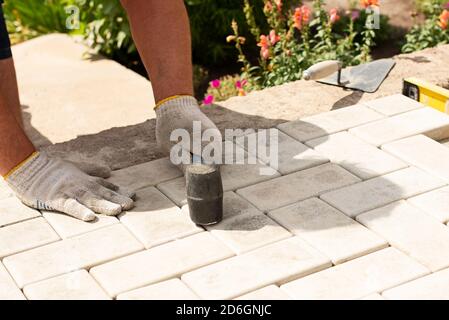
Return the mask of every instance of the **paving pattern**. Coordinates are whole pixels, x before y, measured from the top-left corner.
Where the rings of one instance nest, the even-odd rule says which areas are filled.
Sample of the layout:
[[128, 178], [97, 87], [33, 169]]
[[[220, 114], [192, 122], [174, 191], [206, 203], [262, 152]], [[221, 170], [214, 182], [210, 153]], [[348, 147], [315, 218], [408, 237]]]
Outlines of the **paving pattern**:
[[[138, 198], [135, 208], [117, 217], [99, 216], [94, 223], [85, 223], [57, 213], [33, 210], [21, 204], [3, 183], [0, 187], [0, 299], [324, 299], [449, 299], [449, 147], [438, 141], [449, 138], [449, 117], [399, 95], [395, 95], [366, 103], [278, 125], [280, 160], [276, 169], [262, 156], [258, 165], [225, 165], [223, 169], [225, 217], [220, 224], [204, 228], [194, 225], [189, 218], [182, 173], [165, 158], [116, 171], [109, 180], [136, 190]], [[260, 169], [271, 169], [272, 176], [260, 175]]]

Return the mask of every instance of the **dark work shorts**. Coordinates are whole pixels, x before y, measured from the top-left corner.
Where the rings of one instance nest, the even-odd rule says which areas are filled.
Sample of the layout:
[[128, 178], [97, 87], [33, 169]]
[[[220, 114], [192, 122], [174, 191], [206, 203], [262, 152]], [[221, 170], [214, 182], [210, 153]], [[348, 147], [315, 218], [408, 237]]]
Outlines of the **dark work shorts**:
[[11, 53], [10, 42], [7, 30], [2, 7], [3, 0], [0, 0], [0, 60], [9, 58], [13, 55]]

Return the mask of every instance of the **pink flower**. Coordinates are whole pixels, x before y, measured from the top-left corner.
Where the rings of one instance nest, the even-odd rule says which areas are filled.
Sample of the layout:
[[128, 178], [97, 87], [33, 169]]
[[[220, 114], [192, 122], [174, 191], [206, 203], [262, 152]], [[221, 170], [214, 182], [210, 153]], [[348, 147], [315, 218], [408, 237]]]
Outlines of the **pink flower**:
[[264, 10], [267, 12], [271, 12], [273, 8], [272, 3], [271, 5], [271, 0], [269, 0], [265, 2]]
[[447, 3], [443, 5], [443, 9], [445, 9], [449, 10], [449, 2], [447, 2]]
[[277, 7], [277, 9], [280, 13], [282, 10], [282, 0], [275, 0], [275, 3]]
[[203, 102], [205, 105], [209, 105], [213, 103], [214, 101], [214, 96], [212, 95], [208, 95], [204, 98]]
[[247, 84], [247, 80], [241, 80], [236, 81], [236, 88], [239, 89], [243, 89], [243, 87]]
[[271, 30], [269, 36], [270, 41], [271, 45], [275, 45], [279, 40], [280, 42], [280, 36], [278, 35], [276, 35], [276, 31], [275, 30]]
[[269, 49], [265, 48], [262, 48], [261, 50], [261, 54], [262, 58], [266, 60], [269, 59], [270, 55], [270, 53]]
[[355, 20], [359, 19], [360, 15], [360, 11], [358, 10], [352, 10], [351, 15], [352, 20]]
[[212, 81], [211, 80], [210, 85], [214, 88], [219, 88], [221, 85], [221, 81], [217, 79], [216, 79]]
[[334, 8], [330, 10], [330, 21], [331, 23], [335, 23], [340, 20], [340, 17], [338, 13], [338, 9], [336, 8]]

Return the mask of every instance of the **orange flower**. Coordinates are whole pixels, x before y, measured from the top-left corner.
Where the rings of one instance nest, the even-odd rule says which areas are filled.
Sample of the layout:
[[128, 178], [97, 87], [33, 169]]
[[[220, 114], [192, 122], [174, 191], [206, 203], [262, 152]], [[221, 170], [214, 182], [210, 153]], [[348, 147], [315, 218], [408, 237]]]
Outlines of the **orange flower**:
[[261, 49], [260, 53], [263, 59], [267, 60], [270, 56], [270, 49], [269, 51], [270, 44], [269, 37], [262, 35], [261, 34], [259, 43], [256, 45], [262, 48]]
[[438, 23], [441, 28], [445, 30], [448, 28], [449, 22], [449, 12], [448, 10], [444, 10], [441, 14], [439, 18], [439, 22]]
[[362, 7], [367, 8], [371, 6], [375, 6], [378, 7], [380, 6], [379, 1], [380, 0], [361, 0], [361, 5]]
[[306, 6], [304, 5], [300, 7], [295, 9], [295, 12], [293, 18], [295, 27], [299, 30], [301, 30], [303, 26], [309, 22], [311, 10]]

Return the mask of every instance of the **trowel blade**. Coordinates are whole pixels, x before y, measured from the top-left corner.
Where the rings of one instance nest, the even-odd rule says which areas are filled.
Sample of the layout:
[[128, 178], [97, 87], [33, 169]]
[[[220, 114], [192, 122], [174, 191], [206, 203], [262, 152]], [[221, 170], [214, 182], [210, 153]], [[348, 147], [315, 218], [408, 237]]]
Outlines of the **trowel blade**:
[[319, 80], [320, 83], [332, 85], [354, 90], [359, 90], [365, 92], [372, 93], [376, 92], [395, 65], [397, 63], [392, 59], [382, 59], [356, 66], [345, 68], [342, 71], [340, 84], [337, 80], [338, 74], [336, 73], [327, 78]]

